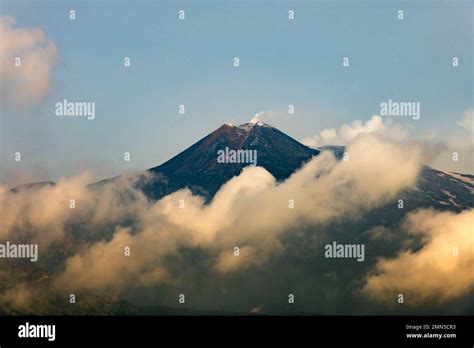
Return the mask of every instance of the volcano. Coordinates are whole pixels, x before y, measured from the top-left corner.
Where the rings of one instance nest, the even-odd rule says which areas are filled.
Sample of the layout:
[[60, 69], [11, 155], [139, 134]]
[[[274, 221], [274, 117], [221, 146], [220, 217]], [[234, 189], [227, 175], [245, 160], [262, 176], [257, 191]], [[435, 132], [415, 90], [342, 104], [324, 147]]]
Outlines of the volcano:
[[255, 151], [258, 155], [258, 166], [263, 167], [279, 181], [286, 179], [305, 162], [321, 152], [306, 146], [273, 127], [261, 122], [255, 123], [246, 123], [239, 126], [225, 124], [173, 158], [161, 165], [147, 170], [154, 175], [152, 180], [141, 184], [141, 188], [147, 196], [155, 200], [184, 187], [189, 188], [193, 193], [203, 196], [208, 200], [212, 198], [222, 185], [233, 177], [239, 175], [242, 169], [249, 164], [243, 163], [217, 163], [218, 151], [225, 149]]
[[[283, 181], [302, 166], [306, 162], [323, 151], [331, 151], [339, 160], [345, 150], [345, 146], [324, 146], [317, 149], [306, 146], [277, 129], [263, 122], [254, 122], [236, 126], [226, 123], [171, 159], [161, 165], [147, 170], [152, 174], [152, 179], [138, 184], [144, 193], [153, 200], [158, 200], [164, 196], [183, 188], [189, 188], [193, 193], [204, 197], [208, 203], [222, 185], [235, 176], [239, 175], [243, 168], [249, 164], [243, 163], [217, 163], [218, 151], [227, 148], [235, 150], [256, 150], [258, 154], [258, 165], [264, 168], [269, 172], [279, 181]], [[472, 193], [474, 189], [474, 182], [470, 176], [438, 171], [425, 165], [421, 172], [417, 187], [405, 191], [401, 196], [409, 210], [424, 207], [432, 207], [437, 209], [459, 211], [472, 206]], [[387, 214], [395, 214], [391, 208]], [[388, 206], [396, 206], [395, 202]]]

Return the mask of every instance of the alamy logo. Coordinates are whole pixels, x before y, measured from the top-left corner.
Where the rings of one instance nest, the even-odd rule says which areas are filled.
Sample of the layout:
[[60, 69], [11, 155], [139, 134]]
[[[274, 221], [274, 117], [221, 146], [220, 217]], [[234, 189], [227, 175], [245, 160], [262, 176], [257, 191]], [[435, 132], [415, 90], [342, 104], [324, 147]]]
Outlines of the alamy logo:
[[382, 102], [380, 105], [380, 116], [397, 116], [412, 117], [413, 120], [417, 120], [420, 119], [420, 102], [395, 102], [390, 99], [386, 102]]
[[36, 262], [38, 259], [38, 244], [13, 244], [8, 241], [4, 244], [0, 244], [0, 258], [29, 258], [31, 262]]
[[27, 321], [25, 324], [18, 327], [18, 337], [23, 338], [48, 338], [48, 341], [55, 341], [55, 325], [41, 325], [29, 324]]
[[325, 258], [357, 258], [357, 262], [363, 262], [365, 259], [365, 248], [364, 244], [339, 244], [335, 242], [331, 244], [325, 244]]
[[95, 102], [71, 102], [65, 99], [61, 102], [57, 102], [55, 105], [55, 112], [56, 116], [86, 117], [89, 121], [95, 119]]
[[217, 156], [218, 154], [217, 161], [219, 163], [246, 163], [256, 167], [257, 163], [257, 150], [241, 150], [243, 149], [236, 150], [230, 149], [227, 147], [223, 150], [217, 150]]

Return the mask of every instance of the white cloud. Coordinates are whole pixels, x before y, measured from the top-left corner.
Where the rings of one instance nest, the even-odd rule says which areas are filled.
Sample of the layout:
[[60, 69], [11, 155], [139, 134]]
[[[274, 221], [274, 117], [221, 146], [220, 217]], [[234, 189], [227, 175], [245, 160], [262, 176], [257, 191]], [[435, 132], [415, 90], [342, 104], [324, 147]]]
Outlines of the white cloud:
[[350, 124], [345, 124], [340, 127], [339, 131], [333, 128], [322, 130], [320, 133], [303, 139], [302, 143], [308, 146], [315, 147], [326, 145], [345, 145], [360, 135], [369, 134], [377, 134], [385, 136], [395, 140], [402, 140], [408, 137], [408, 130], [397, 124], [393, 123], [391, 119], [382, 117], [378, 115], [373, 115], [370, 120], [366, 121], [365, 123], [359, 120], [355, 120]]
[[[429, 165], [437, 169], [463, 173], [474, 173], [474, 109], [470, 108], [465, 111], [461, 119], [456, 122], [458, 128], [439, 138], [433, 129], [426, 131], [418, 138], [413, 135], [410, 128], [401, 125], [388, 118], [384, 118], [374, 114], [369, 121], [363, 122], [359, 120], [355, 120], [350, 124], [344, 124], [337, 130], [334, 128], [325, 129], [315, 135], [302, 139], [302, 143], [311, 147], [318, 147], [326, 145], [345, 145], [360, 136], [366, 134], [376, 134], [392, 140], [401, 142], [414, 141], [425, 147], [424, 164]], [[458, 161], [453, 160], [453, 153], [457, 153]]]
[[[444, 151], [439, 152], [437, 157], [432, 166], [438, 169], [461, 173], [465, 173], [474, 174], [474, 108], [470, 108], [465, 110], [461, 118], [455, 124], [460, 127], [449, 132], [440, 139], [445, 146]], [[457, 161], [454, 160], [454, 153], [457, 153]]]
[[403, 251], [394, 258], [390, 259], [380, 259], [373, 270], [368, 276], [362, 292], [381, 301], [396, 304], [397, 294], [404, 294], [405, 304], [410, 305], [432, 302], [441, 302], [461, 296], [474, 289], [474, 274], [473, 270], [474, 258], [473, 250], [474, 246], [474, 209], [468, 210], [457, 214], [449, 212], [438, 212], [431, 209], [425, 209], [408, 215], [404, 225], [405, 229], [414, 235], [420, 236], [424, 239], [423, 247], [416, 251]]
[[273, 112], [268, 110], [269, 111], [261, 111], [256, 113], [249, 122], [251, 123], [255, 123], [262, 122], [268, 123], [269, 121], [273, 116], [274, 115]]
[[[46, 37], [43, 31], [39, 29], [23, 28], [13, 28], [14, 20], [12, 17], [0, 17], [0, 60], [2, 63], [0, 66], [0, 83], [1, 97], [7, 101], [16, 105], [25, 106], [40, 101], [45, 95], [50, 88], [52, 76], [52, 71], [57, 59], [57, 50], [56, 46], [50, 39]], [[15, 66], [15, 60], [17, 57], [21, 59], [21, 66]]]
[[472, 142], [472, 136], [474, 136], [474, 108], [469, 108], [464, 112], [463, 117], [462, 119], [457, 122], [459, 126], [460, 126], [469, 132]]

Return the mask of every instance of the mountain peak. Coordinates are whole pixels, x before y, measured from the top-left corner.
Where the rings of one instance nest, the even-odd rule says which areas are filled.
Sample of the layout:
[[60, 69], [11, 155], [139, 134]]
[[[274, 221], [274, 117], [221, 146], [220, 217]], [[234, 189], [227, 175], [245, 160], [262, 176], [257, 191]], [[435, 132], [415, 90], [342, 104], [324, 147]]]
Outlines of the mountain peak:
[[270, 125], [260, 121], [249, 121], [251, 122], [244, 123], [238, 126], [237, 126], [232, 123], [226, 123], [222, 125], [219, 129], [238, 129], [242, 130], [249, 131], [254, 128], [262, 127], [267, 128], [275, 128]]
[[157, 178], [145, 184], [142, 189], [151, 199], [158, 199], [181, 188], [188, 187], [195, 194], [199, 194], [210, 200], [224, 183], [240, 173], [249, 163], [241, 162], [221, 163], [217, 161], [218, 151], [227, 149], [255, 151], [258, 156], [258, 166], [263, 167], [279, 181], [286, 179], [305, 162], [315, 155], [320, 154], [318, 150], [312, 149], [302, 144], [275, 128], [262, 122], [250, 122], [237, 126], [226, 123], [168, 161], [157, 167], [149, 169]]

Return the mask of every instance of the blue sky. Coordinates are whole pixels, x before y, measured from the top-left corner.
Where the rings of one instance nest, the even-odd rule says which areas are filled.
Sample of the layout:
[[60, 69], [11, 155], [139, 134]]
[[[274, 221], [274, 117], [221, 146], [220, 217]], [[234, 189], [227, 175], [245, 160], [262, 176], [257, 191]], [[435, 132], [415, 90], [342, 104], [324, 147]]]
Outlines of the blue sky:
[[[58, 60], [53, 72], [51, 88], [39, 104], [21, 109], [2, 104], [2, 152], [4, 167], [2, 182], [18, 168], [10, 154], [21, 150], [26, 160], [21, 165], [23, 170], [37, 171], [37, 179], [52, 179], [89, 169], [101, 178], [131, 170], [148, 168], [162, 163], [224, 123], [231, 122], [237, 124], [249, 121], [255, 113], [271, 109], [277, 116], [270, 123], [298, 140], [327, 128], [337, 128], [356, 119], [365, 121], [379, 112], [379, 104], [389, 99], [421, 102], [421, 120], [402, 119], [419, 134], [433, 128], [441, 135], [456, 127], [456, 122], [472, 104], [473, 44], [472, 3], [465, 1], [438, 2], [360, 1], [319, 2], [315, 1], [113, 1], [0, 1], [0, 15], [15, 17], [15, 27], [41, 28], [58, 48]], [[54, 116], [54, 104], [63, 100], [96, 102], [96, 120], [62, 119]], [[296, 114], [288, 115], [284, 112], [289, 104], [295, 104]], [[454, 70], [450, 64], [453, 56], [459, 57], [460, 66]], [[131, 152], [132, 161], [128, 163], [121, 160], [125, 151]], [[124, 56], [131, 57], [131, 68], [122, 67]], [[350, 68], [342, 68], [342, 59], [350, 56]], [[289, 21], [287, 17], [289, 8], [295, 10], [295, 20]], [[67, 17], [70, 9], [76, 10], [76, 18], [73, 22]], [[186, 20], [178, 20], [179, 9], [186, 10]], [[177, 114], [180, 103], [186, 106], [186, 115]], [[405, 20], [397, 20], [398, 9], [404, 9]], [[233, 67], [233, 57], [240, 57], [240, 68]]]

